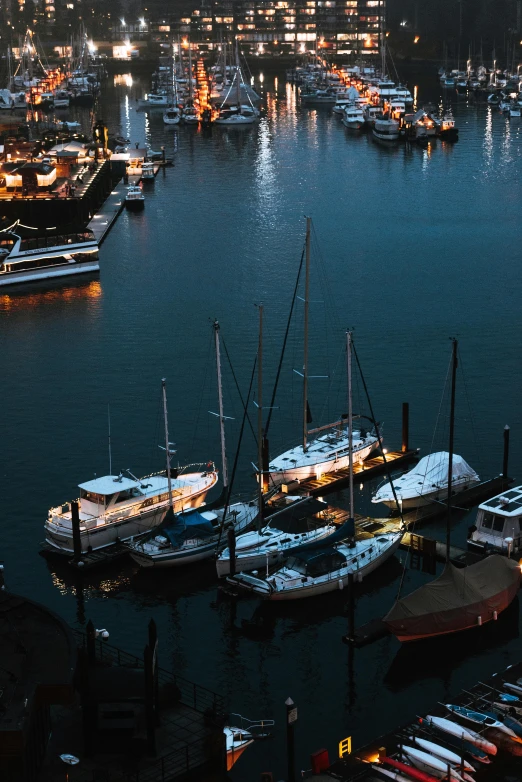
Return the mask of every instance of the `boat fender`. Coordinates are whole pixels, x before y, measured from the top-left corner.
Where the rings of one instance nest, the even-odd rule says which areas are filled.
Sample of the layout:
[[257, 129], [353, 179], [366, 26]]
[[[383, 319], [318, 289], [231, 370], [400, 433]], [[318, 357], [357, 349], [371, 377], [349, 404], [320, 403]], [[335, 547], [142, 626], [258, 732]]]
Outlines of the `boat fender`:
[[498, 612], [495, 610], [493, 613], [493, 620], [496, 621], [497, 621], [498, 617]]
[[478, 616], [477, 619], [478, 626], [481, 626], [482, 624], [482, 617], [480, 616]]
[[109, 632], [104, 628], [100, 629], [96, 629], [95, 632], [95, 637], [97, 638], [99, 637], [103, 639], [103, 640], [107, 640], [109, 637]]
[[342, 591], [344, 587], [343, 580], [341, 579], [339, 579], [338, 583], [340, 591], [341, 589]]

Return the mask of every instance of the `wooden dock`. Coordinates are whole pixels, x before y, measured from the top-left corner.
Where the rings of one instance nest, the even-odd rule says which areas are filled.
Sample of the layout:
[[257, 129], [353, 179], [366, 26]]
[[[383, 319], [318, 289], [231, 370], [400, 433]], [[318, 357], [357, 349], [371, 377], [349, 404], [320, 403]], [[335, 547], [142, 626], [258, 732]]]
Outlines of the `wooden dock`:
[[115, 187], [88, 224], [87, 228], [93, 231], [95, 237], [99, 245], [101, 245], [124, 207], [126, 186], [122, 179]]
[[76, 559], [69, 553], [63, 552], [46, 542], [40, 543], [40, 554], [47, 558], [61, 561], [78, 572], [88, 571], [103, 566], [109, 565], [116, 561], [120, 560], [128, 555], [128, 551], [124, 544], [120, 543], [109, 546], [107, 548], [82, 554], [81, 559]]
[[[380, 455], [367, 459], [363, 462], [354, 464], [354, 474], [359, 481], [369, 480], [385, 472], [387, 467], [401, 467], [418, 458], [419, 450], [410, 450], [386, 452], [385, 457]], [[340, 490], [349, 483], [349, 468], [339, 470], [331, 472], [320, 477], [301, 482], [298, 489], [299, 493], [311, 494], [312, 496], [324, 494]]]

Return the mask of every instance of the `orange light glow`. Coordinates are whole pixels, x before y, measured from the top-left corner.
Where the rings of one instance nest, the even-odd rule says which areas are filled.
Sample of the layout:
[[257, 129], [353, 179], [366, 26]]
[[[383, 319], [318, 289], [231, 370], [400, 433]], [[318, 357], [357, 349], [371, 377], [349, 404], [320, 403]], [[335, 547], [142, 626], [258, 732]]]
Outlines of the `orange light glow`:
[[420, 36], [416, 35], [418, 36], [415, 36], [414, 40], [414, 44], [417, 44], [419, 42], [420, 38]]

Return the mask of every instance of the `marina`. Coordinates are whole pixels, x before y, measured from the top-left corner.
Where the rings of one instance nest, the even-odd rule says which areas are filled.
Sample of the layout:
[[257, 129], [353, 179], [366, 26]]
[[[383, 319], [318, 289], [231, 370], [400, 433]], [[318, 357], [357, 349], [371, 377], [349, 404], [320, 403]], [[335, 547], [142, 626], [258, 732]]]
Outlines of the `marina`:
[[[252, 9], [235, 4], [225, 24], [218, 6], [159, 24], [113, 17], [99, 38], [80, 25], [66, 46], [50, 48], [44, 35], [21, 31], [7, 51], [0, 92], [0, 303], [4, 422], [3, 505], [0, 545], [0, 713], [0, 776], [10, 782], [166, 781], [181, 778], [274, 782], [307, 779], [504, 782], [521, 776], [522, 694], [519, 629], [521, 479], [520, 434], [519, 182], [522, 128], [517, 121], [522, 83], [514, 32], [493, 57], [474, 42], [439, 42], [425, 61], [414, 54], [432, 45], [405, 13], [400, 45], [393, 14], [387, 41], [383, 7], [265, 6], [258, 0]], [[10, 768], [12, 713], [18, 718], [38, 774], [31, 780]], [[28, 675], [32, 686], [26, 704], [18, 696]]]

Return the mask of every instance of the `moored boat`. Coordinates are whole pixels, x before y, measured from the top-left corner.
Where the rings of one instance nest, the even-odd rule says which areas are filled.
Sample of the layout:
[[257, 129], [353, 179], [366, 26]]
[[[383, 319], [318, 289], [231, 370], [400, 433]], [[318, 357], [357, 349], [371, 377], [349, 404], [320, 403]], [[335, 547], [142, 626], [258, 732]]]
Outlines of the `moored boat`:
[[385, 115], [376, 118], [372, 129], [373, 137], [378, 140], [390, 143], [398, 142], [399, 138], [400, 126], [398, 121], [387, 116]]
[[470, 534], [468, 540], [468, 548], [483, 551], [489, 550], [509, 554], [519, 554], [522, 549], [522, 485], [511, 488], [480, 504], [477, 513], [475, 524], [470, 529]]
[[127, 189], [125, 199], [125, 204], [126, 208], [130, 210], [137, 211], [144, 209], [145, 198], [142, 189], [137, 185], [130, 185]]

